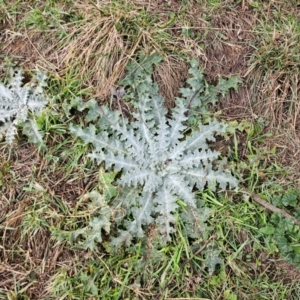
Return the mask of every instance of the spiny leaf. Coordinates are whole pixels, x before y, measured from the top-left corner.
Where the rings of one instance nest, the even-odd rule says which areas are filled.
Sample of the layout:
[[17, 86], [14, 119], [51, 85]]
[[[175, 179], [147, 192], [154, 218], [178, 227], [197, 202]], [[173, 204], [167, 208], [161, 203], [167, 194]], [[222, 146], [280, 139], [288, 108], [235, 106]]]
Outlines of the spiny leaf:
[[44, 132], [40, 131], [36, 122], [33, 118], [29, 118], [23, 125], [23, 134], [27, 135], [29, 138], [29, 142], [33, 143], [34, 144], [40, 149], [46, 150], [46, 145], [45, 145], [43, 140]]
[[41, 148], [46, 148], [42, 140], [43, 135], [39, 130], [37, 125], [34, 120], [29, 118], [29, 111], [36, 114], [42, 111], [48, 102], [43, 93], [43, 88], [45, 85], [45, 74], [37, 72], [36, 78], [38, 82], [36, 86], [24, 85], [22, 83], [23, 77], [22, 72], [20, 69], [11, 79], [10, 83], [6, 86], [0, 82], [0, 121], [3, 123], [0, 127], [1, 132], [6, 132], [6, 141], [10, 144], [12, 143], [17, 132], [17, 126], [23, 126], [23, 133], [29, 137], [29, 141], [32, 142]]
[[112, 172], [108, 173], [104, 171], [105, 170], [101, 168], [99, 172], [99, 183], [103, 192], [104, 197], [104, 201], [107, 202], [112, 199], [118, 194], [116, 186], [112, 184], [115, 180], [115, 178], [117, 174], [116, 172]]
[[[188, 119], [186, 103], [190, 100], [177, 98], [177, 106], [169, 118], [164, 106], [162, 97], [158, 93], [158, 85], [152, 82], [150, 73], [137, 68], [130, 69], [131, 75], [135, 74], [135, 82], [131, 82], [131, 76], [122, 82], [134, 85], [129, 88], [130, 96], [138, 97], [134, 103], [135, 110], [133, 114], [135, 120], [131, 121], [125, 117], [119, 118], [109, 118], [114, 113], [106, 107], [100, 107], [96, 110], [105, 112], [95, 126], [90, 124], [86, 129], [76, 125], [70, 127], [71, 132], [86, 143], [91, 143], [95, 150], [87, 156], [96, 160], [98, 164], [105, 163], [105, 168], [119, 174], [116, 183], [120, 185], [121, 190], [129, 189], [136, 191], [131, 196], [124, 199], [117, 197], [111, 202], [112, 208], [116, 213], [117, 235], [111, 242], [116, 246], [120, 246], [120, 242], [129, 245], [134, 237], [140, 238], [145, 236], [145, 229], [154, 222], [157, 231], [160, 235], [163, 243], [171, 240], [171, 235], [175, 230], [176, 215], [178, 207], [178, 198], [183, 203], [196, 210], [197, 206], [194, 188], [203, 191], [205, 187], [215, 191], [218, 186], [222, 189], [237, 186], [237, 181], [230, 173], [223, 170], [223, 166], [218, 160], [219, 152], [210, 150], [209, 142], [215, 141], [215, 134], [225, 133], [226, 125], [215, 120], [205, 125], [200, 124], [198, 130], [190, 130], [187, 124]], [[188, 83], [192, 86], [184, 90], [184, 96], [188, 97], [195, 92], [195, 88], [207, 86], [203, 81], [203, 76], [198, 76], [200, 71], [197, 64], [193, 61], [190, 73], [194, 76]], [[97, 105], [93, 102], [87, 105], [89, 110], [95, 110]], [[207, 215], [202, 219], [201, 214], [194, 214], [200, 218], [199, 225], [206, 221]], [[98, 127], [103, 117], [108, 126]], [[88, 111], [88, 117], [95, 113]], [[103, 174], [102, 168], [99, 174]]]

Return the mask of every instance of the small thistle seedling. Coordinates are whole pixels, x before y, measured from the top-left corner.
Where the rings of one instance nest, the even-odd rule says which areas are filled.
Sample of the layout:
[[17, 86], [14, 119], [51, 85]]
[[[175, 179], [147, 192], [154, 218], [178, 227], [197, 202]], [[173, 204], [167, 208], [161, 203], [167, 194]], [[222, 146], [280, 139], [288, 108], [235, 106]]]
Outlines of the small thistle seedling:
[[[197, 211], [196, 197], [194, 190], [203, 191], [206, 187], [215, 192], [217, 186], [224, 190], [228, 186], [237, 188], [237, 181], [230, 173], [225, 171], [222, 164], [218, 159], [219, 153], [209, 148], [208, 141], [215, 142], [214, 133], [219, 134], [225, 131], [226, 125], [215, 120], [206, 125], [200, 125], [198, 130], [186, 135], [187, 123], [188, 102], [178, 98], [176, 107], [172, 110], [172, 118], [167, 118], [167, 110], [164, 105], [163, 99], [158, 93], [158, 85], [152, 82], [151, 74], [141, 71], [140, 67], [135, 67], [136, 76], [135, 99], [133, 117], [134, 121], [130, 121], [119, 111], [113, 111], [104, 106], [99, 107], [96, 101], [92, 100], [80, 106], [80, 110], [88, 108], [87, 121], [95, 121], [100, 117], [96, 125], [92, 124], [85, 128], [74, 124], [70, 128], [71, 133], [80, 138], [87, 144], [91, 143], [95, 150], [88, 156], [100, 163], [105, 162], [106, 169], [120, 172], [120, 178], [116, 183], [131, 190], [131, 195], [126, 201], [116, 200], [111, 205], [125, 210], [125, 216], [119, 220], [118, 236], [112, 242], [117, 246], [124, 243], [129, 245], [134, 237], [142, 238], [145, 234], [145, 228], [154, 223], [157, 231], [164, 243], [171, 240], [171, 235], [174, 231], [175, 213], [179, 207], [178, 200], [181, 199], [189, 209]], [[206, 220], [201, 212], [196, 215], [200, 217], [199, 224]]]
[[29, 141], [35, 144], [39, 147], [45, 147], [43, 140], [43, 133], [39, 131], [36, 121], [30, 114], [30, 112], [36, 114], [42, 111], [48, 102], [43, 92], [43, 88], [45, 85], [45, 81], [46, 77], [44, 73], [38, 72], [35, 77], [37, 84], [36, 86], [30, 85], [29, 84], [23, 85], [23, 78], [22, 71], [18, 70], [12, 77], [10, 82], [6, 85], [0, 82], [0, 123], [0, 135], [5, 135], [7, 144], [11, 144], [13, 141], [17, 132], [17, 126], [20, 125], [23, 127], [23, 133], [29, 137]]

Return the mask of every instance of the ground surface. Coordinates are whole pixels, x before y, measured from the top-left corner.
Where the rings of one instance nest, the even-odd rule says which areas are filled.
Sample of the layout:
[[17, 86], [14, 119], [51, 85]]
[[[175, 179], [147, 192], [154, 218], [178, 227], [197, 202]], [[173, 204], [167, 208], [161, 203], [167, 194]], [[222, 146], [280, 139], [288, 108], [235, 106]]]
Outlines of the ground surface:
[[[5, 79], [7, 66], [17, 66], [26, 70], [25, 82], [31, 79], [31, 71], [38, 67], [49, 74], [47, 94], [56, 98], [57, 104], [53, 108], [54, 114], [46, 117], [43, 121], [48, 149], [46, 153], [40, 152], [21, 135], [12, 148], [1, 142], [0, 178], [0, 299], [257, 299], [300, 299], [299, 264], [296, 254], [287, 263], [272, 235], [259, 230], [268, 227], [273, 211], [257, 203], [253, 197], [232, 193], [208, 202], [216, 211], [210, 222], [214, 232], [206, 245], [217, 247], [225, 266], [211, 274], [201, 267], [201, 257], [193, 258], [193, 243], [178, 236], [174, 237], [174, 243], [160, 250], [161, 258], [150, 258], [151, 228], [147, 240], [112, 257], [105, 245], [96, 253], [76, 247], [76, 241], [61, 235], [60, 231], [71, 231], [88, 221], [88, 207], [78, 200], [97, 184], [99, 168], [85, 158], [86, 147], [67, 134], [67, 124], [70, 119], [62, 111], [60, 104], [80, 96], [86, 99], [93, 97], [100, 103], [109, 103], [112, 86], [118, 86], [118, 80], [125, 76], [125, 67], [141, 50], [148, 54], [156, 52], [164, 56], [164, 62], [156, 68], [153, 77], [158, 84], [168, 108], [172, 108], [179, 89], [188, 77], [188, 64], [185, 57], [195, 57], [204, 69], [205, 77], [208, 83], [215, 85], [220, 77], [240, 76], [242, 83], [237, 91], [232, 90], [211, 110], [220, 118], [229, 122], [237, 121], [241, 124], [233, 135], [215, 145], [231, 158], [242, 186], [269, 202], [276, 196], [299, 189], [300, 154], [299, 127], [299, 78], [300, 8], [296, 1], [178, 1], [68, 1], [35, 1], [25, 4], [19, 1], [0, 1], [1, 78]], [[299, 198], [295, 204], [282, 207], [297, 218]], [[141, 271], [138, 262], [145, 259], [150, 261], [145, 270]], [[299, 235], [294, 235], [293, 247], [297, 247]], [[292, 229], [298, 234], [299, 226]]]

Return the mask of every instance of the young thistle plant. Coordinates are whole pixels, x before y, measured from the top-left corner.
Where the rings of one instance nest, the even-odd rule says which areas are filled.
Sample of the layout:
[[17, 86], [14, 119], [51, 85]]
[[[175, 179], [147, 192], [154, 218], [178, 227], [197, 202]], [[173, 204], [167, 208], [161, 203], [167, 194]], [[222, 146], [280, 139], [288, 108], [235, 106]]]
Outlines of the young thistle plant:
[[[213, 191], [218, 187], [224, 190], [228, 187], [235, 188], [238, 183], [229, 171], [224, 170], [222, 162], [219, 158], [220, 153], [211, 149], [207, 142], [215, 142], [214, 135], [225, 132], [226, 125], [215, 120], [207, 124], [200, 124], [198, 130], [189, 130], [187, 123], [188, 119], [188, 97], [200, 88], [196, 77], [201, 71], [195, 72], [195, 61], [191, 69], [195, 76], [190, 82], [190, 87], [184, 89], [185, 98], [177, 98], [176, 106], [172, 111], [172, 117], [167, 117], [167, 110], [164, 105], [164, 100], [158, 93], [158, 86], [153, 82], [151, 77], [152, 65], [148, 57], [147, 70], [143, 69], [142, 64], [128, 66], [129, 75], [123, 80], [123, 85], [129, 87], [127, 96], [135, 100], [132, 122], [119, 111], [113, 111], [105, 106], [99, 106], [95, 100], [77, 105], [79, 110], [89, 109], [85, 120], [89, 123], [88, 127], [82, 127], [78, 125], [70, 125], [70, 132], [80, 138], [86, 144], [92, 144], [94, 150], [88, 156], [99, 164], [105, 162], [105, 168], [109, 171], [120, 172], [120, 178], [115, 182], [125, 190], [129, 189], [131, 193], [130, 198], [115, 199], [109, 204], [116, 208], [124, 207], [125, 213], [117, 225], [117, 234], [112, 240], [112, 244], [116, 246], [123, 244], [130, 245], [133, 239], [144, 237], [146, 228], [155, 222], [155, 227], [163, 243], [170, 241], [176, 219], [176, 212], [179, 208], [178, 199], [184, 202], [191, 210], [196, 211], [201, 223], [206, 222], [207, 216], [202, 218], [201, 211], [197, 205], [197, 197], [193, 191], [202, 191], [207, 188]], [[198, 102], [201, 92], [194, 100]], [[201, 106], [201, 102], [196, 105]]]
[[10, 81], [7, 85], [0, 83], [0, 122], [2, 123], [0, 126], [0, 136], [5, 136], [6, 142], [11, 145], [17, 133], [17, 126], [22, 126], [24, 134], [28, 136], [30, 142], [34, 143], [38, 147], [44, 148], [45, 146], [43, 142], [43, 133], [39, 131], [38, 126], [33, 116], [30, 115], [30, 111], [33, 114], [38, 114], [44, 109], [48, 102], [44, 94], [43, 89], [45, 85], [46, 75], [41, 72], [37, 72], [35, 79], [37, 83], [35, 86], [31, 84], [23, 85], [23, 75], [21, 70], [18, 70], [12, 77]]

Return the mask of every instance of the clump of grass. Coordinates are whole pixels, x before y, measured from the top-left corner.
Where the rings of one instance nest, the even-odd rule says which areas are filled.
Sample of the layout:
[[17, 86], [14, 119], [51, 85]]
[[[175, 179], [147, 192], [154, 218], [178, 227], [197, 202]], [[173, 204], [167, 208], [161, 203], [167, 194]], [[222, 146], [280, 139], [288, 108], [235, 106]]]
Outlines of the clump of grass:
[[143, 8], [132, 2], [122, 1], [103, 1], [97, 5], [87, 4], [82, 2], [76, 3], [76, 8], [84, 12], [86, 18], [82, 22], [78, 22], [75, 26], [71, 24], [68, 29], [69, 33], [63, 41], [63, 45], [60, 50], [60, 69], [77, 68], [79, 71], [78, 75], [82, 78], [85, 85], [95, 87], [95, 92], [94, 96], [104, 99], [110, 95], [110, 90], [117, 80], [123, 76], [124, 70], [129, 61], [139, 50], [143, 49], [148, 53], [154, 50], [159, 53], [164, 54], [170, 49], [176, 47], [170, 36], [163, 31], [156, 25], [157, 19], [156, 15], [151, 15]]
[[263, 3], [260, 4], [259, 17], [256, 28], [259, 38], [256, 43], [255, 50], [252, 55], [248, 72], [253, 83], [252, 89], [254, 96], [255, 110], [260, 115], [266, 118], [270, 121], [270, 125], [281, 126], [285, 127], [290, 125], [295, 130], [299, 123], [298, 116], [300, 108], [298, 98], [300, 62], [300, 55], [298, 50], [298, 46], [300, 42], [300, 31], [297, 19], [297, 7], [293, 2], [281, 1], [273, 1], [269, 4]]

